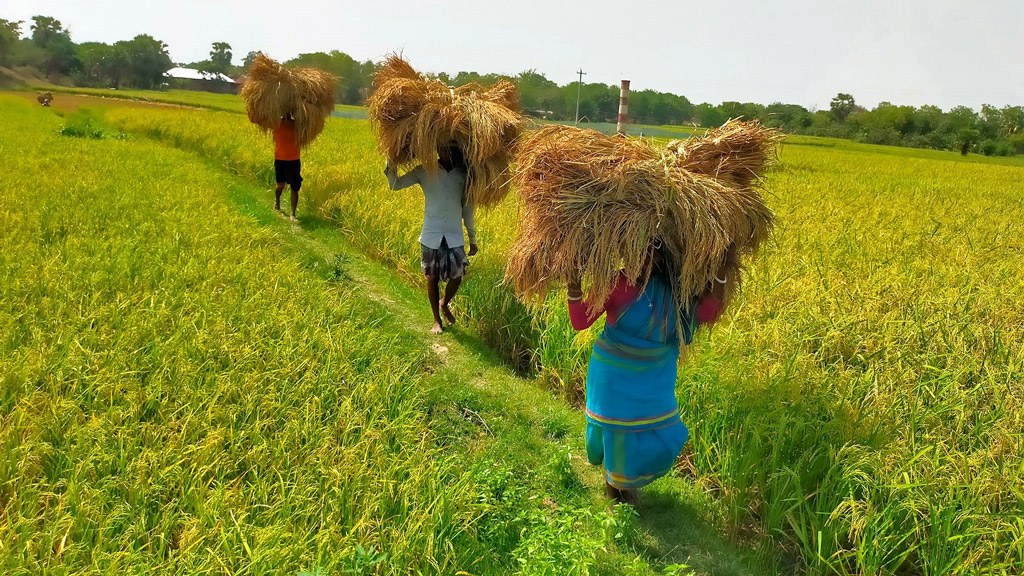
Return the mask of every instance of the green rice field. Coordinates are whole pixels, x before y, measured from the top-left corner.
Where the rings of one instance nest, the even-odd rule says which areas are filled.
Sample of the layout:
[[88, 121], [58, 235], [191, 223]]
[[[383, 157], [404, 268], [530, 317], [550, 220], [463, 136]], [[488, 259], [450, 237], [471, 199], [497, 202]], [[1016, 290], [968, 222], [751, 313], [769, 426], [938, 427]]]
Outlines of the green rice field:
[[[645, 491], [636, 510], [602, 504], [600, 478], [581, 462], [581, 400], [590, 346], [597, 332], [573, 333], [560, 293], [538, 309], [521, 305], [503, 282], [503, 264], [518, 213], [514, 197], [476, 217], [481, 249], [455, 308], [465, 325], [438, 343], [427, 337], [426, 299], [420, 293], [418, 235], [424, 202], [418, 191], [389, 192], [368, 122], [336, 117], [304, 155], [300, 224], [292, 227], [271, 213], [272, 143], [246, 119], [236, 98], [217, 96], [216, 110], [87, 102], [70, 110], [34, 108], [24, 97], [0, 95], [0, 167], [21, 177], [0, 191], [0, 292], [6, 305], [0, 312], [0, 569], [9, 574], [53, 573], [630, 574], [1015, 575], [1024, 571], [1024, 161], [805, 138], [790, 138], [765, 182], [779, 223], [774, 239], [749, 271], [745, 289], [728, 317], [696, 340], [681, 368], [676, 393], [692, 438], [673, 474]], [[206, 98], [184, 95], [163, 102], [208, 109]], [[471, 366], [450, 356], [481, 358]]]

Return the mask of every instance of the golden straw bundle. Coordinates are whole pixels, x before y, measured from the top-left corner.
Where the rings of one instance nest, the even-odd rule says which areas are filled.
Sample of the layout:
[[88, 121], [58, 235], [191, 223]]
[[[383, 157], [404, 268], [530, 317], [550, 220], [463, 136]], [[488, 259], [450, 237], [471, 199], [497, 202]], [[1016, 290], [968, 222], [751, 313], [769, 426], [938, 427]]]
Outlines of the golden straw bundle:
[[313, 68], [300, 68], [288, 69], [260, 53], [251, 65], [248, 78], [241, 92], [250, 119], [265, 130], [272, 130], [278, 127], [285, 116], [290, 116], [294, 119], [297, 144], [304, 147], [311, 143], [323, 130], [327, 119], [334, 110], [334, 88], [337, 78], [329, 73]]
[[780, 133], [776, 130], [763, 127], [757, 122], [745, 122], [733, 119], [729, 121], [720, 128], [709, 130], [704, 137], [670, 141], [668, 145], [669, 150], [680, 156], [681, 167], [689, 171], [713, 177], [732, 186], [746, 187], [759, 178], [772, 158], [776, 145], [780, 139]]
[[408, 166], [418, 161], [431, 174], [437, 173], [438, 147], [454, 142], [460, 147], [469, 167], [468, 197], [476, 204], [484, 206], [496, 204], [506, 196], [510, 188], [508, 169], [514, 144], [522, 131], [523, 119], [519, 111], [518, 89], [511, 81], [501, 81], [488, 88], [472, 84], [453, 89], [441, 82], [424, 77], [397, 55], [391, 55], [375, 75], [373, 96], [368, 100], [368, 115], [377, 132], [379, 150], [391, 164]]
[[[737, 281], [743, 256], [752, 254], [771, 233], [774, 217], [755, 184], [772, 157], [780, 135], [755, 123], [730, 122], [724, 127], [670, 149], [657, 147], [642, 139], [606, 136], [595, 131], [552, 125], [528, 136], [520, 143], [515, 181], [521, 203], [517, 234], [511, 250], [505, 276], [523, 300], [540, 302], [552, 281], [566, 282], [582, 277], [588, 288], [588, 299], [596, 308], [606, 301], [621, 269], [634, 284], [644, 287], [651, 273], [653, 251], [658, 247], [676, 277], [672, 288], [683, 309], [714, 280], [716, 274], [728, 274]], [[721, 270], [730, 249], [736, 254], [736, 270]], [[737, 284], [730, 282], [727, 298]]]

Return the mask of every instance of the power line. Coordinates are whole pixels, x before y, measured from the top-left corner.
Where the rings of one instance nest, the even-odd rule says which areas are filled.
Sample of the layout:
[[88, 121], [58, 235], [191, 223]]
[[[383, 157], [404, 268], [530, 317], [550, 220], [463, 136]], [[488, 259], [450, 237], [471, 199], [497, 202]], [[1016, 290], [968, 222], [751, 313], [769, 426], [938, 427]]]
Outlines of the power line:
[[587, 74], [581, 68], [578, 72], [579, 76], [578, 89], [576, 106], [575, 121], [574, 126], [578, 126], [579, 120], [579, 113], [581, 92], [582, 80], [583, 76]]

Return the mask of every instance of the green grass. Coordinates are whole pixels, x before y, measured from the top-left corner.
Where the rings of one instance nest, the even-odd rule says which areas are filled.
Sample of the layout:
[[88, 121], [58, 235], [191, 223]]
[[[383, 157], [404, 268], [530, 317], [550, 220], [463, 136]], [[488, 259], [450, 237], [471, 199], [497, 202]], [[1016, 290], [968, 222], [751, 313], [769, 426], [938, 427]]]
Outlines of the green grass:
[[[235, 214], [223, 196], [233, 181], [183, 154], [149, 143], [59, 137], [57, 117], [5, 100], [0, 164], [27, 177], [18, 185], [5, 187], [0, 268], [5, 309], [0, 313], [2, 394], [0, 564], [6, 573], [95, 573], [159, 571], [185, 573], [263, 573], [319, 568], [338, 574], [346, 567], [365, 574], [376, 560], [387, 573], [450, 572], [459, 567], [498, 574], [515, 567], [516, 547], [529, 542], [551, 555], [563, 553], [557, 532], [530, 540], [531, 529], [548, 525], [535, 518], [519, 519], [508, 542], [493, 546], [479, 530], [507, 531], [512, 520], [489, 520], [492, 478], [458, 463], [428, 429], [421, 367], [428, 356], [389, 329], [379, 310], [312, 260], [288, 251], [279, 235]], [[508, 505], [511, 513], [534, 514], [524, 497]], [[575, 561], [594, 557], [574, 549], [567, 554]], [[583, 530], [592, 538], [604, 543], [602, 530]]]
[[437, 340], [421, 330], [429, 318], [418, 289], [352, 248], [346, 231], [306, 213], [297, 227], [270, 210], [266, 189], [236, 177], [214, 162], [146, 139], [126, 138], [104, 124], [101, 137], [64, 131], [69, 124], [98, 126], [98, 110], [83, 109], [66, 118], [17, 98], [0, 96], [0, 167], [25, 176], [1, 192], [0, 317], [0, 569], [6, 574], [208, 573], [445, 574], [653, 574], [685, 562], [695, 574], [780, 573], [785, 565], [771, 549], [758, 550], [730, 542], [722, 504], [682, 477], [669, 478], [643, 497], [639, 519], [626, 507], [612, 512], [600, 496], [600, 475], [581, 458], [583, 418], [532, 382], [512, 374], [471, 331], [457, 330]]
[[[1016, 573], [1024, 561], [1024, 491], [1022, 449], [1024, 344], [1023, 224], [1019, 161], [813, 139], [791, 139], [768, 181], [780, 222], [776, 239], [750, 270], [747, 289], [729, 319], [696, 342], [680, 375], [678, 391], [684, 417], [694, 433], [682, 469], [724, 505], [732, 527], [756, 526], [757, 539], [793, 550], [810, 572], [826, 574], [967, 574], [982, 571]], [[414, 279], [417, 271], [415, 240], [423, 207], [420, 195], [387, 192], [366, 122], [336, 119], [305, 155], [309, 209], [335, 221], [353, 243]], [[511, 200], [477, 220], [484, 254], [475, 261], [462, 306], [480, 335], [514, 365], [527, 366], [539, 361], [541, 378], [572, 401], [579, 400], [592, 333], [572, 334], [557, 294], [541, 311], [522, 308], [500, 282], [504, 249], [508, 247], [517, 209]], [[269, 144], [236, 115], [115, 110], [108, 116], [121, 130], [148, 135], [201, 154], [244, 176], [265, 182], [269, 176]]]
[[1024, 157], [1017, 156], [1009, 157], [987, 156], [976, 154], [971, 154], [963, 156], [956, 152], [892, 146], [884, 146], [860, 143], [842, 139], [808, 136], [788, 136], [785, 142], [787, 146], [808, 146], [829, 148], [844, 152], [860, 152], [868, 155], [872, 158], [877, 158], [881, 155], [889, 156], [986, 164], [1024, 167]]
[[231, 212], [219, 193], [230, 182], [177, 152], [142, 143], [61, 137], [47, 113], [4, 101], [1, 164], [26, 176], [19, 184], [4, 187], [1, 267], [4, 308], [0, 314], [3, 433], [0, 472], [2, 564], [5, 573], [103, 573], [157, 569], [192, 573], [272, 570], [353, 563], [357, 544], [384, 552], [395, 566], [451, 566], [462, 561], [454, 551], [433, 543], [469, 540], [467, 528], [476, 513], [466, 478], [441, 459], [425, 433], [416, 390], [422, 354], [375, 326], [372, 307], [349, 298], [345, 289], [322, 280], [305, 262], [282, 257], [279, 238]]

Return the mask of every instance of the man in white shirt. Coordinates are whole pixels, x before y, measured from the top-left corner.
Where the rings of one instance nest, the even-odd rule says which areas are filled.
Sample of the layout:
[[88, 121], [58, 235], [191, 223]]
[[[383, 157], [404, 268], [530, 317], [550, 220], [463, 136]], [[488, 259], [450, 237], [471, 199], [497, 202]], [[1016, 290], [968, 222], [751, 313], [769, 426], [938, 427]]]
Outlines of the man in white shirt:
[[[474, 221], [474, 206], [466, 197], [468, 169], [460, 149], [455, 144], [438, 149], [439, 159], [436, 174], [430, 175], [422, 165], [399, 177], [395, 168], [389, 165], [385, 170], [390, 189], [398, 191], [419, 184], [426, 200], [423, 224], [419, 240], [421, 244], [421, 268], [428, 281], [428, 294], [434, 318], [433, 335], [443, 332], [442, 313], [449, 324], [454, 324], [455, 318], [449, 306], [459, 288], [469, 262], [465, 249], [464, 224], [470, 247], [468, 256], [474, 256], [478, 251]], [[446, 283], [444, 297], [440, 296], [440, 282]]]

